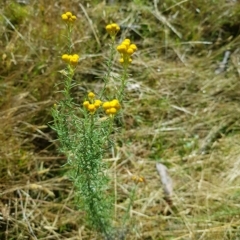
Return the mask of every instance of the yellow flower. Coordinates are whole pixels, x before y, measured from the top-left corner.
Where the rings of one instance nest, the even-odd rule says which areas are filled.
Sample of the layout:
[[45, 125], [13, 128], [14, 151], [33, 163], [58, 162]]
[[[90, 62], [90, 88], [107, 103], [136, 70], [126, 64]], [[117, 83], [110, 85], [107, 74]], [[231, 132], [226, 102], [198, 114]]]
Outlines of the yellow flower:
[[113, 24], [109, 24], [106, 26], [106, 30], [108, 33], [112, 38], [113, 39], [115, 39], [115, 37], [120, 30], [120, 27], [115, 23], [111, 23]]
[[88, 109], [89, 103], [90, 105], [89, 101], [84, 101], [83, 104], [84, 107]]
[[94, 104], [89, 104], [87, 110], [88, 108], [88, 110], [92, 115], [96, 110], [96, 108]]
[[112, 114], [113, 115], [117, 113], [117, 109], [113, 107], [111, 108], [109, 108], [107, 112], [107, 114]]
[[83, 106], [92, 114], [94, 114], [97, 109], [101, 106], [102, 102], [102, 101], [98, 99], [94, 100], [95, 96], [96, 95], [92, 92], [90, 92], [89, 91], [88, 96], [89, 101], [85, 101], [83, 102]]
[[131, 44], [131, 43], [130, 39], [125, 39], [121, 44], [117, 46], [117, 51], [120, 53], [121, 57], [118, 61], [126, 67], [132, 62], [132, 60], [131, 56], [137, 49], [136, 45], [135, 44]]
[[111, 24], [112, 31], [119, 31], [120, 29], [120, 28], [117, 24], [113, 23], [114, 24]]
[[126, 45], [121, 44], [121, 46], [120, 44], [117, 48], [117, 51], [120, 53], [126, 53], [127, 49]]
[[79, 55], [75, 54], [74, 55], [70, 55], [70, 63], [73, 65], [77, 65], [77, 64], [79, 60]]
[[110, 33], [112, 29], [112, 28], [111, 24], [109, 24], [105, 27], [107, 32]]
[[104, 109], [105, 110], [111, 107], [110, 104], [110, 102], [104, 102], [102, 106]]
[[72, 21], [75, 21], [76, 20], [76, 16], [74, 14], [71, 18]]
[[72, 13], [71, 12], [67, 12], [64, 14], [66, 14], [68, 18], [72, 17]]
[[62, 19], [63, 20], [68, 23], [72, 23], [73, 22], [76, 20], [76, 16], [74, 15], [70, 12], [66, 12], [66, 13], [61, 15]]
[[130, 39], [125, 39], [124, 38], [123, 43], [127, 43], [130, 44], [131, 43]]
[[116, 99], [115, 99], [110, 102], [110, 106], [116, 108], [118, 111], [121, 107], [121, 106], [118, 100]]
[[68, 20], [68, 16], [66, 14], [62, 14], [61, 16], [64, 21]]
[[66, 62], [69, 62], [69, 55], [67, 54], [63, 54], [62, 56], [62, 60]]
[[105, 111], [105, 112], [107, 115], [114, 116], [118, 111], [121, 107], [121, 106], [118, 100], [116, 99], [114, 99], [111, 101], [104, 102], [102, 106]]
[[73, 66], [77, 65], [78, 62], [80, 57], [78, 57], [80, 56], [76, 54], [72, 55], [64, 54], [62, 56], [62, 60], [68, 63], [69, 64], [73, 65]]
[[93, 92], [89, 92], [88, 95], [89, 98], [92, 99], [96, 96], [95, 95]]
[[128, 63], [132, 63], [132, 58], [129, 58], [128, 61]]
[[94, 104], [96, 108], [99, 108], [101, 106], [102, 102], [102, 101], [97, 99], [97, 100], [94, 101]]
[[130, 48], [132, 48], [134, 52], [137, 50], [137, 46], [135, 44], [131, 44], [129, 47]]
[[132, 48], [128, 48], [127, 50], [127, 54], [131, 55], [135, 52], [134, 51]]
[[132, 175], [132, 180], [137, 183], [141, 183], [146, 181], [145, 180], [143, 177], [133, 176]]
[[123, 59], [125, 58], [120, 58], [119, 61], [120, 63], [127, 66], [128, 64], [132, 63], [132, 59], [128, 57], [128, 58]]
[[131, 41], [129, 39], [125, 39], [122, 43], [122, 45], [124, 45], [128, 48], [130, 45]]

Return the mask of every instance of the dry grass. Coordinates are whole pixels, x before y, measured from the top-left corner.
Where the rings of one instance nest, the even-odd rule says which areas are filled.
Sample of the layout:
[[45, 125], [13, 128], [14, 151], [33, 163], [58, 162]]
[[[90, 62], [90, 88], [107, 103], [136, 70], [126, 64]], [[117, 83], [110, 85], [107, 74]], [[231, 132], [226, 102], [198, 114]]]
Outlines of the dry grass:
[[[110, 162], [117, 180], [118, 198], [116, 211], [120, 213], [126, 208], [131, 187], [129, 172], [146, 177], [146, 183], [139, 186], [133, 208], [131, 210], [131, 223], [128, 227], [127, 239], [170, 239], [174, 240], [217, 239], [235, 240], [240, 238], [240, 220], [239, 216], [240, 178], [239, 121], [240, 105], [239, 32], [240, 4], [236, 1], [185, 1], [167, 0], [162, 4], [141, 0], [117, 3], [109, 5], [101, 1], [33, 1], [26, 5], [21, 5], [13, 1], [2, 1], [0, 15], [1, 26], [0, 53], [3, 61], [0, 67], [0, 188], [0, 239], [101, 239], [97, 235], [85, 226], [83, 220], [84, 213], [76, 209], [72, 185], [64, 176], [67, 170], [62, 166], [66, 161], [65, 157], [58, 154], [54, 140], [56, 136], [47, 124], [51, 121], [50, 108], [61, 95], [56, 92], [55, 84], [61, 90], [61, 77], [58, 72], [63, 66], [59, 58], [66, 47], [60, 15], [63, 11], [70, 10], [78, 16], [79, 20], [75, 33], [74, 49], [83, 56], [75, 77], [79, 84], [73, 91], [76, 101], [81, 101], [86, 91], [98, 89], [101, 85], [99, 78], [104, 72], [105, 66], [102, 61], [107, 58], [107, 36], [104, 30], [105, 25], [114, 20], [122, 26], [121, 37], [130, 36], [139, 47], [131, 71], [126, 102], [124, 108], [124, 128], [116, 134], [117, 142], [116, 150], [112, 152], [106, 160]], [[173, 206], [169, 206], [164, 198], [160, 180], [155, 167], [156, 161], [167, 165], [174, 184]], [[223, 59], [226, 49], [232, 51], [226, 67], [220, 74], [214, 73]], [[116, 75], [119, 69], [116, 63]], [[116, 225], [120, 224], [115, 218]]]

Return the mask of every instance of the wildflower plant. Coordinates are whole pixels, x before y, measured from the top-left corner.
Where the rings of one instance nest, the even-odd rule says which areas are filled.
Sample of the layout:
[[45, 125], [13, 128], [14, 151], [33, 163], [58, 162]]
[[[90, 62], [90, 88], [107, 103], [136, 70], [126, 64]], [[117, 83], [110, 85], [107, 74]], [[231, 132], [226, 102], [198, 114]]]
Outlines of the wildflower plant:
[[[104, 157], [113, 144], [112, 133], [115, 128], [114, 121], [122, 107], [123, 94], [127, 78], [127, 70], [132, 61], [131, 55], [137, 50], [136, 44], [131, 44], [130, 39], [125, 39], [116, 49], [115, 44], [116, 35], [121, 28], [116, 24], [110, 24], [106, 26], [106, 32], [111, 36], [110, 45], [110, 55], [107, 63], [107, 69], [103, 79], [103, 87], [99, 94], [92, 92], [87, 93], [81, 104], [77, 104], [74, 100], [71, 94], [71, 89], [77, 84], [73, 78], [80, 58], [80, 56], [72, 51], [72, 36], [74, 24], [77, 19], [70, 11], [62, 15], [62, 19], [66, 24], [68, 47], [68, 52], [62, 55], [62, 59], [66, 64], [65, 70], [61, 71], [64, 77], [63, 86], [63, 99], [53, 106], [52, 112], [53, 118], [53, 129], [57, 132], [60, 152], [66, 155], [67, 159], [67, 164], [70, 168], [69, 175], [73, 183], [75, 189], [77, 205], [86, 212], [87, 219], [90, 226], [103, 234], [108, 239], [112, 239], [112, 224], [114, 201], [113, 189], [110, 184], [109, 178], [108, 165], [104, 161]], [[108, 96], [105, 90], [108, 84], [112, 70], [114, 54], [117, 50], [120, 54], [120, 62], [122, 66], [121, 86], [120, 90], [112, 93]]]

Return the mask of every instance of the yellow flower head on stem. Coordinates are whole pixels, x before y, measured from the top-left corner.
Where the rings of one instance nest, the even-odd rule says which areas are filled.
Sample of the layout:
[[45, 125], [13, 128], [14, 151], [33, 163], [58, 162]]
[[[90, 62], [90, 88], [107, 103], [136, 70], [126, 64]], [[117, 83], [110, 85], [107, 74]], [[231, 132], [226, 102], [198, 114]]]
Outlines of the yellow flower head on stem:
[[111, 107], [110, 104], [110, 102], [104, 102], [102, 106], [104, 109], [105, 110], [106, 110]]
[[110, 105], [112, 108], [116, 108], [118, 111], [121, 107], [121, 106], [118, 100], [117, 99], [113, 99], [110, 103]]
[[116, 99], [114, 99], [111, 101], [104, 102], [102, 106], [104, 110], [107, 115], [113, 116], [118, 112], [121, 107], [121, 106], [118, 100]]
[[89, 103], [90, 105], [89, 101], [84, 101], [83, 104], [84, 107], [88, 109]]
[[99, 108], [101, 106], [102, 102], [102, 101], [97, 99], [97, 100], [94, 101], [94, 104], [96, 108]]
[[88, 95], [89, 100], [90, 99], [94, 99], [95, 98], [95, 94], [93, 92], [89, 92]]
[[115, 23], [111, 23], [113, 24], [109, 24], [106, 26], [106, 30], [113, 40], [114, 40], [117, 34], [120, 30], [120, 27]]
[[129, 47], [131, 42], [130, 39], [125, 39], [122, 43], [122, 45], [124, 45], [128, 48]]
[[126, 53], [127, 52], [127, 48], [126, 45], [121, 44], [121, 46], [120, 44], [117, 48], [117, 51], [122, 54]]
[[68, 63], [69, 63], [69, 55], [67, 54], [63, 54], [62, 56], [62, 60]]
[[62, 16], [62, 20], [67, 21], [68, 21], [68, 16], [66, 14], [62, 14], [61, 18]]
[[132, 58], [131, 57], [133, 54], [137, 49], [136, 45], [131, 43], [130, 39], [125, 39], [121, 44], [117, 46], [117, 51], [120, 53], [121, 57], [119, 60], [119, 61], [124, 67], [128, 67], [128, 65], [132, 62]]
[[89, 104], [88, 107], [88, 111], [93, 114], [96, 110], [96, 108], [94, 104]]
[[117, 113], [117, 109], [113, 107], [109, 109], [108, 110], [108, 114], [113, 115], [115, 115]]
[[133, 51], [134, 53], [137, 49], [137, 46], [134, 44], [132, 44], [128, 47], [134, 50]]
[[72, 17], [72, 13], [70, 12], [66, 12], [66, 14], [68, 17], [68, 18]]
[[85, 108], [92, 114], [94, 114], [98, 108], [102, 105], [102, 101], [98, 99], [94, 100], [95, 98], [95, 94], [93, 92], [89, 92], [88, 95], [88, 97], [89, 101], [84, 101], [83, 104], [84, 108]]
[[63, 54], [62, 56], [62, 60], [67, 63], [73, 66], [76, 66], [78, 64], [79, 60], [79, 58], [80, 58], [78, 54], [69, 55], [67, 54]]
[[67, 12], [61, 15], [63, 21], [65, 21], [67, 23], [72, 23], [77, 19], [75, 15], [74, 16], [71, 12]]
[[73, 55], [71, 55], [70, 60], [70, 64], [74, 66], [78, 64], [79, 59], [79, 55], [75, 54]]

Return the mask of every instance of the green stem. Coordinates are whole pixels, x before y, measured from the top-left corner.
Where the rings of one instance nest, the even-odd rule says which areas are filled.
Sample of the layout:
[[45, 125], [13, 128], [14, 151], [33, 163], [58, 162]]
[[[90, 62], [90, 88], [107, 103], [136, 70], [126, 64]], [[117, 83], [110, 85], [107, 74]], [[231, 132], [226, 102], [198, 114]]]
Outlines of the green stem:
[[68, 47], [68, 54], [71, 54], [72, 50], [72, 30], [73, 28], [71, 24], [67, 24], [67, 33]]
[[69, 64], [66, 71], [67, 72], [65, 77], [64, 86], [64, 97], [66, 102], [70, 103], [72, 99], [71, 100], [71, 96], [70, 92], [72, 87], [72, 83], [74, 72], [74, 70]]

